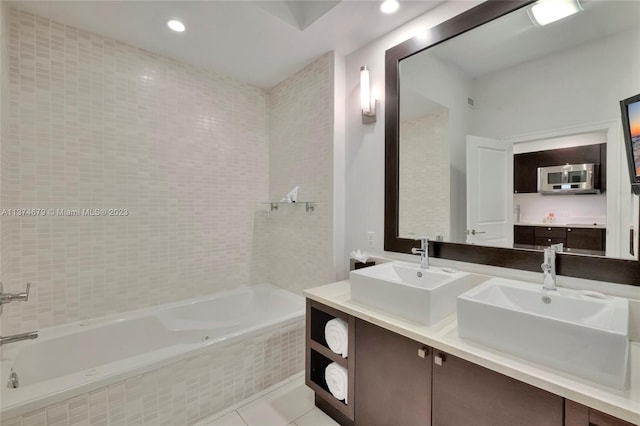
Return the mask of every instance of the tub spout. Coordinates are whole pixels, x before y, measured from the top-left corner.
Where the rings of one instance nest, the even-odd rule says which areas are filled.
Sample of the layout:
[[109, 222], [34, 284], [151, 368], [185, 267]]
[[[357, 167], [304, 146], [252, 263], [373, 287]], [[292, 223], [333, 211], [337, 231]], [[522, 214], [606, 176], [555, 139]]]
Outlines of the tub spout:
[[39, 336], [37, 331], [32, 331], [34, 332], [30, 332], [13, 335], [4, 337], [0, 335], [0, 346], [4, 345], [5, 344], [12, 343], [24, 340], [35, 339]]

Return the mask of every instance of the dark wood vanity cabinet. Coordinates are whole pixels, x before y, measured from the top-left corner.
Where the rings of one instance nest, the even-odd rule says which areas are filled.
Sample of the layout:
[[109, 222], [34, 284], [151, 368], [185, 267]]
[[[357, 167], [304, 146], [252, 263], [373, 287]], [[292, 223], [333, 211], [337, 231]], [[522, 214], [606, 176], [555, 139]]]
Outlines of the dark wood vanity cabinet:
[[401, 425], [424, 426], [431, 425], [431, 388], [432, 350], [420, 343], [362, 320], [356, 320], [356, 357], [355, 378], [356, 394], [355, 421], [357, 425], [376, 426]]
[[420, 343], [362, 320], [356, 319], [355, 410], [355, 424], [369, 426], [403, 425], [426, 426], [510, 425], [563, 426], [563, 398], [461, 359], [430, 348]]
[[[316, 393], [315, 404], [343, 426], [470, 426], [631, 426], [629, 423], [562, 397], [441, 351], [428, 347], [421, 343], [314, 301], [307, 300], [306, 382]], [[344, 359], [330, 351], [326, 346], [323, 335], [325, 322], [336, 317], [344, 319], [349, 324], [349, 358]], [[329, 393], [322, 373], [330, 362], [338, 362], [348, 370], [349, 381], [348, 404], [338, 401]]]
[[467, 361], [436, 350], [433, 355], [434, 359], [432, 389], [432, 425], [437, 426], [465, 426], [469, 425], [484, 426], [502, 425], [517, 426], [562, 426], [564, 422], [563, 398]]
[[633, 424], [601, 412], [594, 409], [567, 399], [565, 402], [565, 426], [633, 426]]
[[533, 193], [537, 192], [537, 169], [538, 165], [537, 158], [537, 152], [517, 154], [514, 155], [514, 193]]

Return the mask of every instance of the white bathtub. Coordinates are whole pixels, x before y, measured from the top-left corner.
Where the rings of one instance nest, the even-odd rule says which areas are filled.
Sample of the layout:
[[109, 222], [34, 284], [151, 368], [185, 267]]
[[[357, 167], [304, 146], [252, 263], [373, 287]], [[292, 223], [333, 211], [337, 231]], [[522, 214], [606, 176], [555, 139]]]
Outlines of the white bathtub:
[[[304, 298], [266, 284], [262, 284], [118, 315], [106, 317], [40, 330], [36, 340], [3, 345], [0, 420], [10, 419], [43, 409], [47, 418], [46, 408], [111, 385], [187, 359], [196, 359], [199, 355], [246, 339], [250, 341], [259, 335], [302, 320], [304, 316]], [[12, 368], [18, 375], [19, 385], [18, 389], [7, 389], [6, 385]], [[197, 414], [189, 413], [186, 418], [194, 419], [204, 413], [201, 408]], [[259, 348], [258, 356], [270, 349]]]

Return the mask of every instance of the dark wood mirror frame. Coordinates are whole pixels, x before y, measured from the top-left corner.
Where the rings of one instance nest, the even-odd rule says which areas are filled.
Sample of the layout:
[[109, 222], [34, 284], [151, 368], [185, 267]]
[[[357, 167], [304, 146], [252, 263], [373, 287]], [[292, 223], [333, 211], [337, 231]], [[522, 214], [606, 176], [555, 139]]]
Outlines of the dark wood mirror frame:
[[[427, 36], [415, 37], [387, 50], [385, 57], [385, 222], [384, 249], [393, 252], [410, 253], [412, 248], [420, 245], [415, 240], [398, 237], [399, 149], [399, 61], [525, 6], [533, 2], [529, 0], [489, 0], [427, 31]], [[480, 246], [456, 243], [440, 242], [429, 242], [429, 253], [431, 257], [539, 272], [542, 261], [542, 253], [538, 251]], [[640, 286], [640, 261], [578, 255], [563, 253], [557, 256], [557, 274], [567, 276]]]

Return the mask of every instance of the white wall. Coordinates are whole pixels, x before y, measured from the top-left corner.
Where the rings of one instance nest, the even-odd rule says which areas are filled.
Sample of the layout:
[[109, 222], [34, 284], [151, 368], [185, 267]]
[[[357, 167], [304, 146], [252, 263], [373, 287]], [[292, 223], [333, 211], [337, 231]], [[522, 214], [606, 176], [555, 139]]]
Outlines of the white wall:
[[640, 33], [639, 28], [531, 61], [481, 77], [474, 83], [474, 97], [477, 107], [474, 111], [472, 131], [477, 135], [496, 138], [511, 137], [536, 132], [613, 120], [620, 116], [619, 101], [640, 92], [640, 58], [621, 46], [637, 46]]
[[[390, 48], [475, 6], [481, 2], [474, 1], [453, 1], [445, 3], [346, 57], [346, 94], [345, 98], [346, 122], [346, 252], [359, 249], [378, 254], [383, 254], [384, 218], [384, 100], [385, 51]], [[369, 66], [372, 88], [380, 94], [379, 108], [376, 123], [371, 125], [362, 125], [359, 103], [359, 70], [362, 65]], [[376, 245], [373, 249], [367, 246], [367, 231], [375, 232]]]

